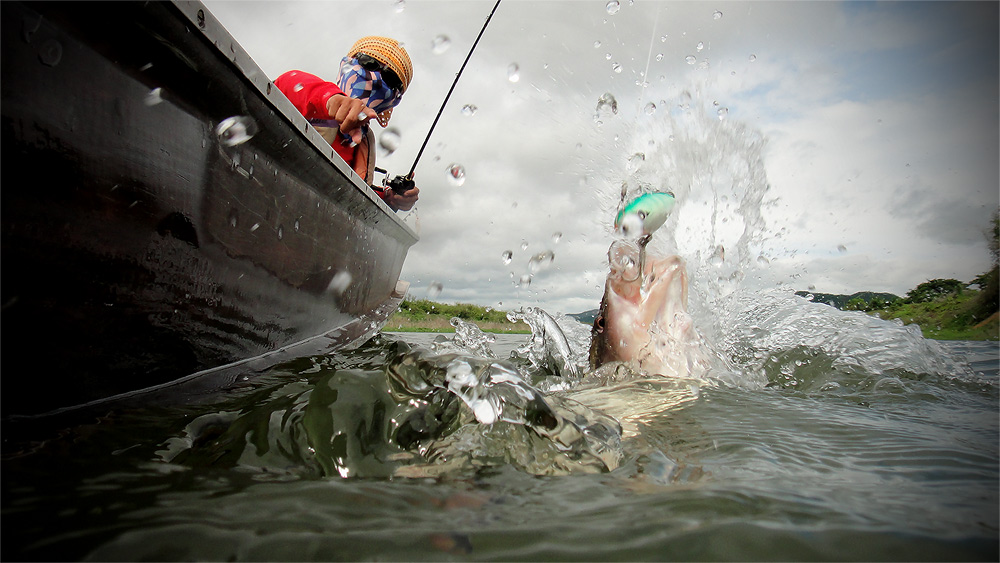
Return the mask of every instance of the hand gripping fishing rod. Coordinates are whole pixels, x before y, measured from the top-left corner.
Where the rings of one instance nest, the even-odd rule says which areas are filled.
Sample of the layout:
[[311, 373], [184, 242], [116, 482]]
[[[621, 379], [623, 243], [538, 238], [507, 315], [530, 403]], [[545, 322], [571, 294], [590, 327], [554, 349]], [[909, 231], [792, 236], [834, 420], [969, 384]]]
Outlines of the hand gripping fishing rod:
[[400, 175], [393, 178], [388, 184], [394, 191], [400, 194], [414, 187], [413, 177], [416, 166], [425, 149], [430, 138], [462, 74], [474, 51], [499, 5], [501, 0], [497, 0], [485, 22], [455, 78], [428, 132], [408, 173], [405, 177]]

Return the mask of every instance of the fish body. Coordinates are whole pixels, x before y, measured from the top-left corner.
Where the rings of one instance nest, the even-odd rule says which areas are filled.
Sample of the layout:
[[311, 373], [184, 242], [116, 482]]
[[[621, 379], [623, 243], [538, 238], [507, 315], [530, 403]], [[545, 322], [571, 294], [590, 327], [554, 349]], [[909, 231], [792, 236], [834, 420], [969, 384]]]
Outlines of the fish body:
[[609, 250], [610, 269], [600, 310], [593, 327], [590, 354], [590, 365], [595, 368], [610, 362], [630, 362], [642, 373], [681, 377], [697, 377], [709, 369], [711, 362], [687, 309], [688, 281], [685, 263], [679, 256], [657, 257], [648, 256], [641, 263], [639, 245], [628, 241], [615, 241]]
[[615, 220], [615, 229], [628, 236], [639, 236], [650, 235], [663, 225], [675, 204], [675, 198], [673, 194], [668, 192], [657, 192], [644, 194], [633, 200], [618, 213]]

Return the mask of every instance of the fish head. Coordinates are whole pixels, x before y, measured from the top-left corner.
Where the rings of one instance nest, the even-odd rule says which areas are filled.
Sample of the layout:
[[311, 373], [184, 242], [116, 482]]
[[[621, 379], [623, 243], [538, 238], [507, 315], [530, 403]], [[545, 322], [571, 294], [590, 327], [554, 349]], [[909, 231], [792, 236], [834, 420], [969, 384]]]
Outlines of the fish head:
[[678, 256], [656, 257], [647, 255], [640, 267], [640, 247], [635, 243], [619, 240], [612, 244], [608, 254], [610, 269], [599, 313], [594, 322], [589, 362], [595, 368], [612, 361], [634, 362], [641, 371], [652, 373], [686, 375], [681, 372], [692, 347], [697, 347], [699, 338], [687, 309], [688, 279], [684, 261]]

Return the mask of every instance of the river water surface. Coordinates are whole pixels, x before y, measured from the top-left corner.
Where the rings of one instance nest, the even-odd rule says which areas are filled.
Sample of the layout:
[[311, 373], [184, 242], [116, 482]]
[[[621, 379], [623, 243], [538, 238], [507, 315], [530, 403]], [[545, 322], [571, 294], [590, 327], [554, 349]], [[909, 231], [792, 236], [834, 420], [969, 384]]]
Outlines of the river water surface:
[[[675, 382], [639, 377], [614, 383], [558, 385], [558, 378], [517, 352], [530, 344], [528, 335], [498, 336], [473, 353], [468, 343], [443, 342], [446, 336], [383, 333], [355, 350], [328, 356], [298, 358], [258, 376], [251, 387], [202, 405], [118, 411], [31, 447], [9, 448], [3, 462], [3, 560], [790, 560], [998, 560], [998, 372], [996, 343], [934, 343], [892, 323], [862, 330], [870, 344], [812, 344], [800, 326], [796, 343], [783, 343], [774, 328], [757, 321], [752, 351], [736, 336], [724, 347], [734, 371], [699, 381]], [[565, 424], [554, 431], [511, 395], [501, 397], [509, 409], [490, 425], [473, 400], [458, 401], [454, 382], [408, 397], [388, 374], [408, 365], [425, 376], [456, 357], [471, 365], [507, 366], [523, 377], [520, 389], [536, 390]], [[578, 347], [588, 328], [560, 317], [572, 345]], [[938, 357], [899, 360], [894, 354], [916, 357], [931, 352]], [[806, 303], [793, 306], [818, 311], [829, 307]], [[787, 326], [789, 312], [772, 310]], [[892, 334], [879, 342], [878, 328]], [[609, 423], [602, 410], [617, 413]]]

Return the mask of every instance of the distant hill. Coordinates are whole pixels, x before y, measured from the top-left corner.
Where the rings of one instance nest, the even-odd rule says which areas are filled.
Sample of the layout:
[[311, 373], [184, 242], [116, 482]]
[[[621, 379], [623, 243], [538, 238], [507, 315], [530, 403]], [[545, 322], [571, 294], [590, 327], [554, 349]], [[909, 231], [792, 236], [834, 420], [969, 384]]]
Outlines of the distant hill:
[[583, 312], [574, 314], [568, 314], [567, 316], [574, 318], [584, 324], [591, 325], [593, 324], [596, 318], [599, 313], [599, 309], [595, 309]]
[[807, 298], [811, 295], [813, 302], [826, 304], [842, 310], [847, 303], [853, 299], [859, 298], [869, 303], [875, 298], [879, 298], [890, 303], [896, 300], [900, 299], [900, 297], [890, 293], [864, 292], [859, 292], [849, 295], [820, 293], [816, 292], [802, 291], [798, 291], [794, 294]]

